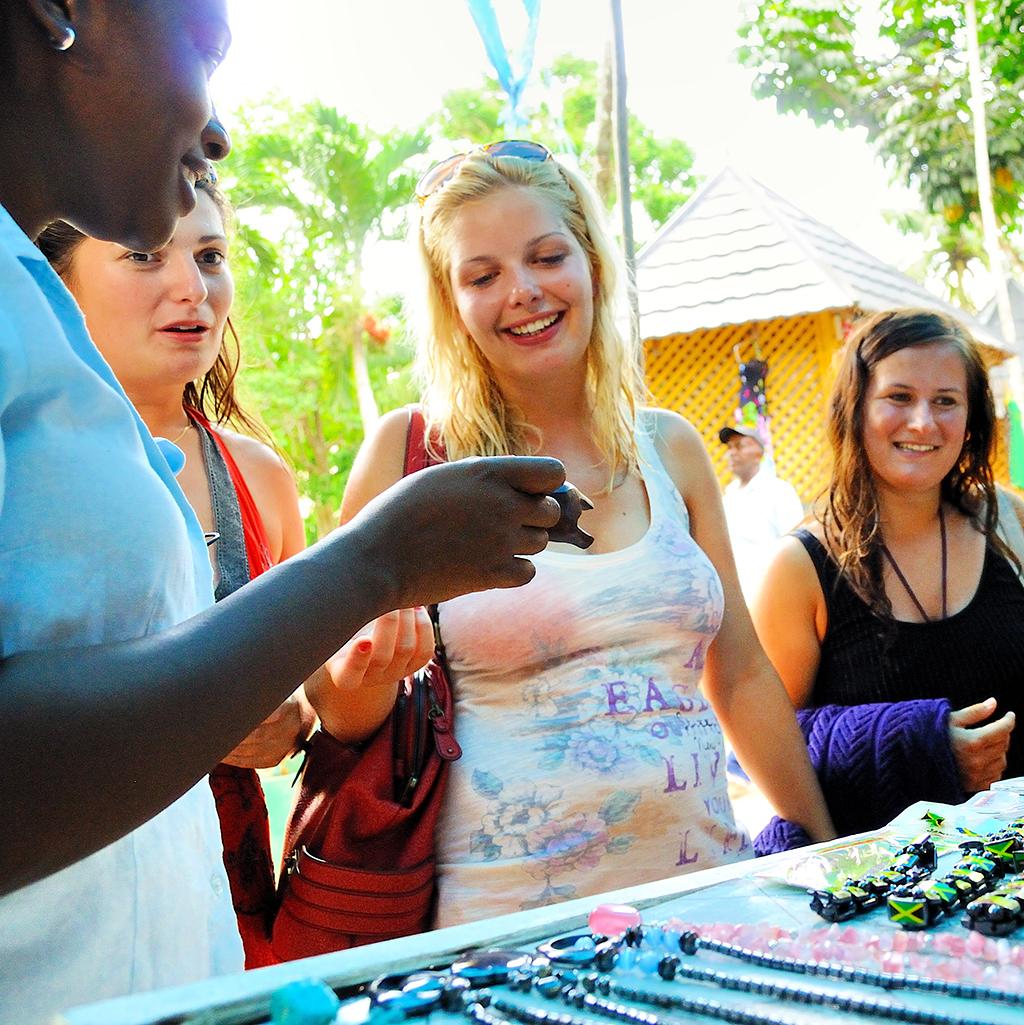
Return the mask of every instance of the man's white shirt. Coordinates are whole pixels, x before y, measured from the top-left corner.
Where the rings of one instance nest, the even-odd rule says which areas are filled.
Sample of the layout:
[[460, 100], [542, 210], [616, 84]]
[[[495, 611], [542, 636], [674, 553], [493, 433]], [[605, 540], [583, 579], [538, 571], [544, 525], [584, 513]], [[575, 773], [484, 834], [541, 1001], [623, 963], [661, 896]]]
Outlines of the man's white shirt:
[[778, 539], [794, 529], [804, 516], [803, 506], [794, 488], [762, 466], [746, 485], [735, 479], [726, 487], [723, 498], [730, 539], [737, 567], [741, 588], [748, 605], [756, 593], [777, 546]]

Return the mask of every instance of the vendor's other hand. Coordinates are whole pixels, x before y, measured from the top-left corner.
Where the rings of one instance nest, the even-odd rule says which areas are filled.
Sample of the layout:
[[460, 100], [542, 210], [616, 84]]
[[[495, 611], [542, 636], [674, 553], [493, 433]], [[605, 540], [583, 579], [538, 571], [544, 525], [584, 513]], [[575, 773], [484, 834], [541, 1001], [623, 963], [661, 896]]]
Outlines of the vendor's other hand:
[[406, 476], [370, 503], [351, 522], [372, 548], [371, 558], [385, 576], [380, 585], [395, 592], [398, 606], [424, 605], [483, 589], [520, 586], [532, 579], [535, 569], [525, 556], [542, 551], [548, 543], [548, 529], [559, 523], [560, 506], [549, 494], [566, 480], [560, 461], [545, 457], [506, 456], [465, 459], [432, 467]]
[[328, 660], [322, 673], [315, 674], [306, 684], [306, 691], [326, 731], [342, 742], [351, 743], [362, 741], [372, 735], [385, 720], [395, 701], [399, 681], [422, 667], [430, 660], [434, 646], [432, 625], [424, 608], [415, 608], [391, 612], [378, 618]]
[[315, 723], [316, 715], [301, 686], [235, 748], [224, 760], [228, 764], [243, 768], [272, 768], [298, 750], [303, 741], [308, 737]]
[[949, 730], [951, 746], [958, 768], [961, 785], [967, 794], [984, 790], [1003, 776], [1007, 763], [1007, 753], [1010, 737], [1015, 724], [1015, 714], [1011, 710], [995, 721], [979, 726], [996, 711], [996, 702], [993, 697], [984, 701], [949, 713]]

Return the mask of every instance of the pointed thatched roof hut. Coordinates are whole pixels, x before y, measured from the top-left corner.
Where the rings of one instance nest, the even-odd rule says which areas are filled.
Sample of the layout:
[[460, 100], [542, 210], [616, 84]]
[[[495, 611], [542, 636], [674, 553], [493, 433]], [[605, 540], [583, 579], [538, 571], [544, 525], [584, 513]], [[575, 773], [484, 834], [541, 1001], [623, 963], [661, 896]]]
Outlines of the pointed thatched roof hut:
[[723, 449], [716, 436], [720, 427], [733, 420], [738, 398], [737, 360], [759, 356], [769, 363], [767, 393], [775, 462], [779, 475], [792, 482], [806, 504], [822, 490], [827, 480], [827, 458], [823, 427], [833, 356], [857, 318], [867, 312], [899, 306], [922, 306], [946, 312], [969, 324], [992, 364], [1010, 355], [997, 333], [938, 297], [895, 268], [878, 259], [766, 187], [729, 167], [712, 179], [673, 216], [636, 258], [641, 336], [644, 340], [647, 380], [658, 404], [682, 412], [702, 433], [723, 484], [729, 479]]

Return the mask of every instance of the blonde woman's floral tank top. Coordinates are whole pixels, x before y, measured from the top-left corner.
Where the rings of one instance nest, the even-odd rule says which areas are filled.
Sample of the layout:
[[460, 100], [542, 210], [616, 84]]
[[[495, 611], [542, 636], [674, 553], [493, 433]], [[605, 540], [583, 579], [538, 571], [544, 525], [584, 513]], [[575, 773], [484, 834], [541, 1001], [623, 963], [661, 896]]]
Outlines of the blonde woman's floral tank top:
[[726, 761], [720, 724], [698, 687], [706, 654], [722, 622], [723, 594], [717, 571], [689, 534], [689, 515], [646, 430], [639, 430], [637, 440], [650, 508], [650, 526], [641, 540], [617, 552], [591, 555], [546, 551], [535, 557], [536, 576], [526, 587], [470, 595], [442, 604], [439, 618], [454, 678], [457, 735], [465, 754], [452, 767], [438, 839], [439, 882], [438, 927], [581, 897], [751, 857], [750, 840], [735, 823], [726, 788]]

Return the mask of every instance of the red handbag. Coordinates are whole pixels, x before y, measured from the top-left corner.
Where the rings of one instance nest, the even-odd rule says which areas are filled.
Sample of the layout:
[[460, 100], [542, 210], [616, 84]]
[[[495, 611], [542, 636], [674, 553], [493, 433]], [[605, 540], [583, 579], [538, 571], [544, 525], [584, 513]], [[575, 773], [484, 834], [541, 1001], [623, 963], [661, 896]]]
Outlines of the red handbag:
[[[462, 755], [452, 732], [452, 695], [445, 656], [438, 631], [436, 606], [430, 608], [436, 643], [434, 659], [423, 670], [403, 682], [395, 707], [383, 725], [361, 749], [338, 741], [320, 730], [310, 740], [285, 838], [285, 856], [279, 887], [280, 905], [273, 925], [273, 952], [284, 961], [404, 936], [430, 929], [435, 893], [435, 830], [446, 786], [449, 763]], [[427, 449], [421, 412], [411, 408], [405, 470], [408, 474], [437, 461]]]

